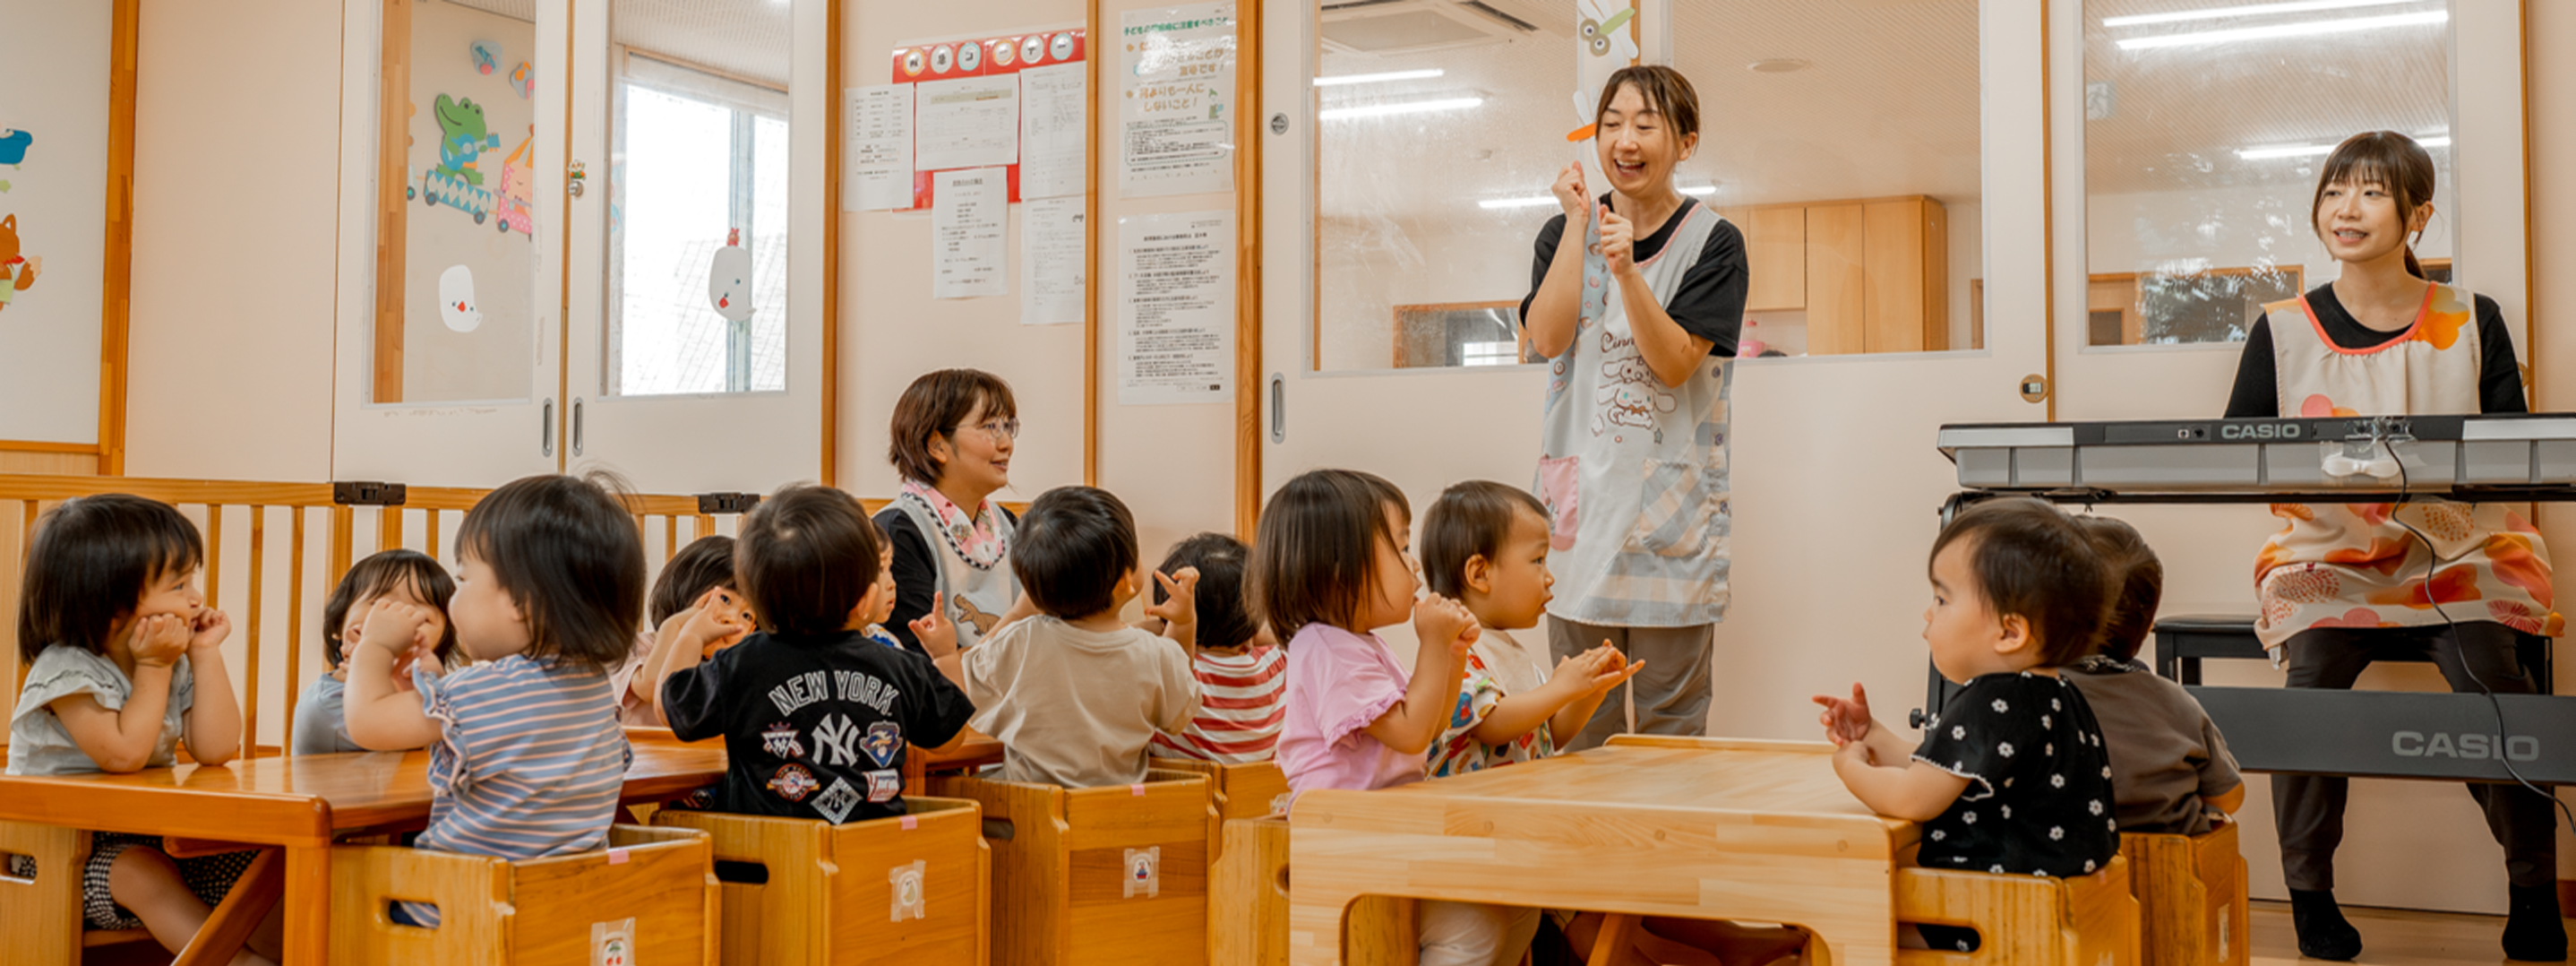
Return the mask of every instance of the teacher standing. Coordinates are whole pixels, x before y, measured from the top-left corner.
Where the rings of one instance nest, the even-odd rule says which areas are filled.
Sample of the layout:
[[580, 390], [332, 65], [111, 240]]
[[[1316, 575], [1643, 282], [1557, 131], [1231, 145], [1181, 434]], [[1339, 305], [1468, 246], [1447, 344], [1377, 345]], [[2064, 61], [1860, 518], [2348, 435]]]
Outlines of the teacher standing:
[[[1563, 658], [1606, 641], [1646, 666], [1627, 686], [1629, 701], [1606, 701], [1567, 749], [1590, 748], [1627, 729], [1628, 703], [1633, 701], [1637, 732], [1704, 735], [1711, 695], [1713, 629], [1728, 605], [1728, 384], [1750, 280], [1739, 229], [1676, 190], [1672, 170], [1693, 154], [1698, 141], [1698, 104], [1691, 83], [1669, 66], [1635, 66], [1611, 75], [1596, 108], [1594, 143], [1611, 191], [1594, 198], [1579, 164], [1567, 166], [1552, 188], [1565, 213], [1549, 221], [1536, 239], [1533, 290], [1521, 307], [1531, 344], [1551, 359], [1537, 488], [1552, 517], [1550, 568], [1558, 581], [1548, 623], [1551, 651]], [[1561, 245], [1570, 230], [1583, 244]]]

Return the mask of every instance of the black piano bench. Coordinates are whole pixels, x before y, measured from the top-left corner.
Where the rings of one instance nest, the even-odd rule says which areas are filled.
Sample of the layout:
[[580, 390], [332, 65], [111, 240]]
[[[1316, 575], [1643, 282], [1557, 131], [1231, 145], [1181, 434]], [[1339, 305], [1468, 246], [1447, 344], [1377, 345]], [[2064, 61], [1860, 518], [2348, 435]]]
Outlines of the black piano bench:
[[[2200, 661], [2205, 658], [2267, 660], [2269, 655], [2253, 632], [2254, 617], [2231, 615], [2184, 615], [2159, 619], [2153, 627], [2157, 674], [2179, 683], [2194, 686], [2202, 684]], [[2553, 694], [2551, 638], [2537, 635], [2519, 634], [2516, 653], [2523, 668], [2532, 676], [2541, 694]]]

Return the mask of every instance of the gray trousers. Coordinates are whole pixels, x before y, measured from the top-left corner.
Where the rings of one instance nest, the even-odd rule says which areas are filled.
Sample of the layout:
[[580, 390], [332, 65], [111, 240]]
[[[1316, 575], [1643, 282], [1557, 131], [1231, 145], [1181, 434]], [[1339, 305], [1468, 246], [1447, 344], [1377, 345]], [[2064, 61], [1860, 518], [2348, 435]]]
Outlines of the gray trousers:
[[1600, 746], [1612, 735], [1628, 731], [1628, 703], [1634, 701], [1637, 733], [1704, 736], [1712, 697], [1713, 624], [1674, 628], [1629, 627], [1594, 625], [1564, 620], [1551, 615], [1547, 620], [1551, 653], [1560, 659], [1608, 642], [1633, 661], [1644, 660], [1647, 666], [1604, 700], [1590, 721], [1563, 747], [1567, 753]]
[[[2287, 640], [2287, 687], [2348, 689], [2373, 659], [2432, 660], [2455, 692], [2480, 693], [2479, 682], [2496, 693], [2532, 693], [2537, 689], [2517, 660], [2515, 631], [2493, 621], [2464, 621], [2455, 626], [2359, 629], [2327, 628], [2304, 631]], [[2349, 779], [2337, 776], [2276, 774], [2270, 779], [2286, 884], [2297, 891], [2327, 890], [2334, 886], [2333, 855], [2342, 838]], [[2509, 880], [2515, 886], [2552, 886], [2556, 880], [2555, 819], [2551, 800], [2517, 784], [2468, 783], [2468, 790], [2481, 808], [2494, 838], [2504, 849]]]

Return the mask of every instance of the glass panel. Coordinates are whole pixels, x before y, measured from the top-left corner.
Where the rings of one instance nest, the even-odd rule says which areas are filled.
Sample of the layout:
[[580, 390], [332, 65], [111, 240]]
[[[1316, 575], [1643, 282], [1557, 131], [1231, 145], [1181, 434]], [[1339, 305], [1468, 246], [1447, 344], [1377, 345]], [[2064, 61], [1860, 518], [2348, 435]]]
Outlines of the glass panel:
[[2414, 249], [2429, 268], [2451, 255], [2451, 179], [2448, 3], [2443, 0], [2362, 0], [2250, 5], [2241, 0], [2083, 0], [2086, 212], [2092, 345], [2241, 342], [2264, 305], [2333, 279], [2338, 269], [2314, 237], [2310, 207], [2321, 163], [2333, 146], [2354, 133], [2389, 129], [2418, 138], [2437, 165], [2436, 215]]
[[610, 171], [605, 393], [631, 395], [783, 391], [786, 371], [790, 5], [769, 0], [616, 0], [611, 10], [614, 107]]
[[422, 0], [390, 8], [388, 29], [408, 31], [408, 75], [389, 74], [386, 83], [406, 83], [408, 114], [401, 122], [408, 141], [400, 204], [379, 230], [402, 237], [401, 278], [383, 280], [400, 305], [398, 327], [379, 326], [373, 398], [378, 404], [527, 400], [535, 363], [535, 263], [530, 172], [533, 165], [535, 29], [525, 2]]

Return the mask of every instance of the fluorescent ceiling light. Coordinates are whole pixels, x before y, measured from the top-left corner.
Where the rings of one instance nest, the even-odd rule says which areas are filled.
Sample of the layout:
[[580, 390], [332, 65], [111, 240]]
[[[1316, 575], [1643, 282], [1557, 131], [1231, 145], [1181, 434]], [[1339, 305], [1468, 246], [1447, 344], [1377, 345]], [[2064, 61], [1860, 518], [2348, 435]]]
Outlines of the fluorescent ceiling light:
[[2208, 19], [2257, 16], [2379, 6], [2419, 2], [2423, 0], [2295, 0], [2286, 2], [2111, 17], [2101, 20], [2101, 26], [2108, 28]]
[[1318, 87], [1435, 78], [1445, 75], [1445, 69], [1429, 68], [1376, 73], [1329, 76], [1319, 76], [1313, 79], [1313, 84]]
[[1319, 119], [1328, 120], [1383, 116], [1423, 112], [1474, 108], [1484, 103], [1485, 98], [1472, 96], [1451, 98], [1374, 104], [1324, 109], [1318, 113]]
[[[2236, 152], [2243, 160], [2261, 160], [2286, 158], [2323, 156], [2331, 153], [2337, 145], [2327, 144], [2240, 150]], [[2452, 142], [2451, 136], [2442, 135], [2416, 138], [2418, 144], [2428, 149], [2449, 146]]]
[[[1557, 204], [1557, 199], [1551, 195], [1484, 200], [1477, 202], [1481, 208], [1493, 210], [1533, 207]], [[1714, 184], [1679, 188], [1680, 194], [1703, 197], [1712, 195], [1718, 190]]]
[[2234, 42], [2238, 41], [2311, 36], [2392, 27], [2445, 23], [2449, 16], [2448, 11], [2437, 10], [2414, 13], [2380, 16], [2308, 21], [2283, 24], [2125, 39], [2116, 43], [2124, 50]]

